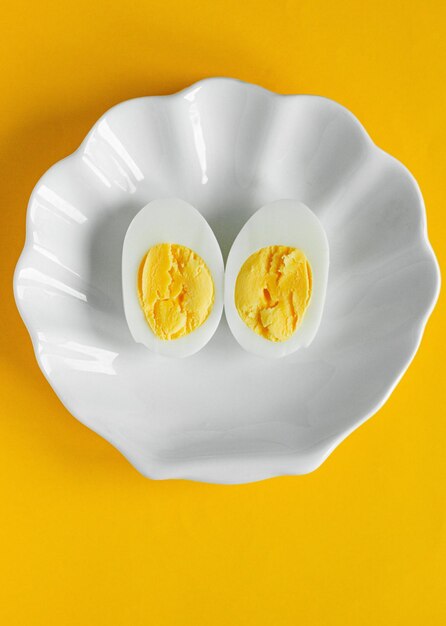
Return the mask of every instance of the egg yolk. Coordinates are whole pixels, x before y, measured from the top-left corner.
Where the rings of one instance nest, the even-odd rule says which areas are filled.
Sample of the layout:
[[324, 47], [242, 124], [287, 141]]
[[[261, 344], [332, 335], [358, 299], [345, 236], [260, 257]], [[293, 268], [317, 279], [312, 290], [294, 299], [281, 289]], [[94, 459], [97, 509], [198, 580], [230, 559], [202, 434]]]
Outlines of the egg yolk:
[[289, 339], [297, 329], [309, 304], [312, 291], [312, 273], [310, 265], [304, 253], [296, 248], [278, 245], [263, 248], [251, 255], [242, 266], [237, 278], [235, 288], [235, 304], [241, 319], [257, 334], [273, 342], [280, 342]]
[[162, 340], [173, 340], [189, 334], [205, 322], [211, 311], [214, 301], [214, 284], [209, 270], [202, 258], [192, 250], [179, 244], [161, 243], [151, 248], [143, 258], [138, 272], [138, 293], [139, 301], [147, 321], [154, 334]]

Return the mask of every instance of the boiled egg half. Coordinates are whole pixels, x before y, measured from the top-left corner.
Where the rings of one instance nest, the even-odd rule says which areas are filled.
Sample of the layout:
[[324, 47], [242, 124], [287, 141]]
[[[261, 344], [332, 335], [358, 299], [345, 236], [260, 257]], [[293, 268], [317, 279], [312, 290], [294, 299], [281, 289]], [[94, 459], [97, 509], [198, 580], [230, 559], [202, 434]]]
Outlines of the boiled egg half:
[[227, 261], [225, 275], [225, 313], [230, 328], [235, 338], [244, 349], [256, 355], [275, 358], [288, 355], [312, 343], [321, 322], [327, 286], [329, 259], [329, 247], [325, 232], [317, 216], [305, 204], [292, 200], [278, 200], [262, 207], [248, 220], [233, 243]]
[[202, 215], [192, 206], [180, 198], [155, 199], [139, 211], [128, 228], [123, 245], [122, 264], [122, 281], [124, 309], [127, 323], [134, 340], [160, 355], [176, 357], [190, 356], [204, 347], [217, 329], [223, 310], [224, 267], [221, 250], [212, 230]]

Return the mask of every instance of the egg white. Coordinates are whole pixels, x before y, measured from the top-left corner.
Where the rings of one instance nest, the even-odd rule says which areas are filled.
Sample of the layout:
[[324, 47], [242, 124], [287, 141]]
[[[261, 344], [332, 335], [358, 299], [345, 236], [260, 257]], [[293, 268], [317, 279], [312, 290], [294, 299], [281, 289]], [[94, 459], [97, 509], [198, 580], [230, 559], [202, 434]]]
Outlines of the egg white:
[[[248, 220], [233, 243], [227, 260], [225, 274], [225, 314], [230, 328], [235, 338], [244, 349], [258, 356], [276, 358], [288, 355], [300, 348], [310, 345], [316, 334], [321, 321], [324, 305], [328, 278], [329, 258], [329, 246], [325, 232], [318, 218], [307, 206], [294, 200], [279, 200], [263, 206]], [[271, 245], [283, 245], [297, 248], [303, 251], [311, 265], [313, 282], [311, 299], [302, 321], [292, 336], [284, 342], [272, 342], [257, 334], [241, 319], [236, 307], [234, 297], [236, 280], [240, 270], [247, 258], [260, 249]]]
[[[213, 232], [206, 220], [194, 207], [181, 199], [173, 198], [153, 200], [139, 211], [129, 226], [124, 240], [122, 256], [122, 282], [124, 309], [128, 326], [134, 340], [161, 355], [173, 357], [187, 357], [201, 350], [211, 338], [217, 329], [223, 309], [224, 266], [221, 250]], [[187, 335], [174, 340], [161, 340], [155, 335], [147, 322], [139, 302], [137, 288], [138, 272], [142, 259], [149, 249], [158, 243], [173, 243], [185, 246], [191, 249], [201, 257], [209, 269], [214, 283], [214, 303], [211, 313], [202, 325]]]

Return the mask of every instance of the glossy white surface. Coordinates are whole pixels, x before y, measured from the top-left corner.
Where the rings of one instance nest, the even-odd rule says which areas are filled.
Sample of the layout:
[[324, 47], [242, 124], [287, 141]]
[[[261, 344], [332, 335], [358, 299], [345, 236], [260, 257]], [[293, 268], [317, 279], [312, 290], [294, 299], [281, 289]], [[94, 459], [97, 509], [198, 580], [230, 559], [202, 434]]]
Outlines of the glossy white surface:
[[[208, 79], [172, 96], [141, 98], [122, 103], [104, 114], [75, 153], [51, 168], [35, 186], [28, 208], [26, 244], [16, 270], [14, 285], [18, 307], [29, 330], [40, 367], [64, 404], [78, 419], [110, 441], [144, 474], [155, 478], [179, 477], [214, 482], [246, 482], [283, 474], [298, 474], [314, 470], [341, 440], [382, 405], [412, 360], [439, 289], [439, 270], [427, 237], [423, 202], [417, 183], [401, 164], [375, 146], [355, 117], [339, 104], [316, 96], [278, 96], [259, 87], [228, 79]], [[121, 283], [121, 253], [125, 233], [135, 214], [153, 198], [179, 196], [199, 209], [210, 224], [226, 256], [242, 225], [261, 206], [279, 198], [298, 198], [317, 213], [330, 244], [330, 275], [322, 323], [311, 346], [281, 360], [264, 360], [246, 353], [235, 341], [224, 318], [207, 347], [185, 361], [157, 356], [133, 341], [124, 317]]]
[[[141, 209], [131, 222], [124, 239], [122, 258], [122, 283], [124, 310], [129, 329], [134, 339], [159, 355], [174, 357], [188, 357], [202, 349], [212, 337], [216, 330], [221, 318], [223, 307], [224, 275], [224, 265], [221, 250], [213, 232], [204, 218], [194, 207], [178, 198], [155, 199]], [[203, 259], [211, 273], [214, 284], [214, 305], [209, 316], [201, 326], [188, 335], [172, 341], [161, 341], [152, 331], [146, 320], [138, 299], [137, 290], [137, 277], [142, 258], [153, 245], [166, 242], [180, 244], [193, 250]]]
[[[225, 314], [230, 328], [235, 338], [245, 350], [260, 357], [277, 358], [289, 355], [300, 348], [309, 346], [313, 340], [320, 325], [326, 294], [329, 260], [329, 248], [326, 235], [320, 222], [313, 212], [302, 203], [289, 199], [275, 201], [259, 209], [246, 223], [233, 243], [227, 259], [225, 277]], [[240, 270], [247, 258], [260, 249], [272, 245], [284, 245], [297, 248], [303, 251], [312, 269], [313, 286], [311, 299], [302, 321], [293, 335], [286, 342], [274, 343], [258, 335], [244, 323], [239, 315], [234, 301], [235, 285]]]

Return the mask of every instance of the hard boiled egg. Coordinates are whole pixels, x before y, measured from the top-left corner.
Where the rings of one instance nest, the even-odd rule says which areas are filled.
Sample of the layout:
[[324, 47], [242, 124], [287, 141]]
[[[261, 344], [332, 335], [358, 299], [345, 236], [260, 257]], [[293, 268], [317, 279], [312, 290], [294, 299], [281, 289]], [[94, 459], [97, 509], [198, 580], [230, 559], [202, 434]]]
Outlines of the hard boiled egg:
[[262, 207], [248, 220], [233, 243], [227, 261], [225, 275], [225, 314], [232, 333], [243, 348], [256, 355], [275, 358], [288, 355], [312, 342], [321, 322], [326, 292], [329, 262], [329, 248], [327, 238], [319, 219], [306, 205], [293, 200], [278, 200]]
[[139, 211], [129, 226], [124, 241], [122, 259], [122, 280], [124, 309], [127, 322], [134, 340], [161, 355], [176, 357], [190, 356], [205, 346], [216, 330], [221, 317], [223, 306], [224, 266], [221, 250], [212, 230], [201, 214], [192, 206], [183, 200], [172, 198], [154, 200]]

